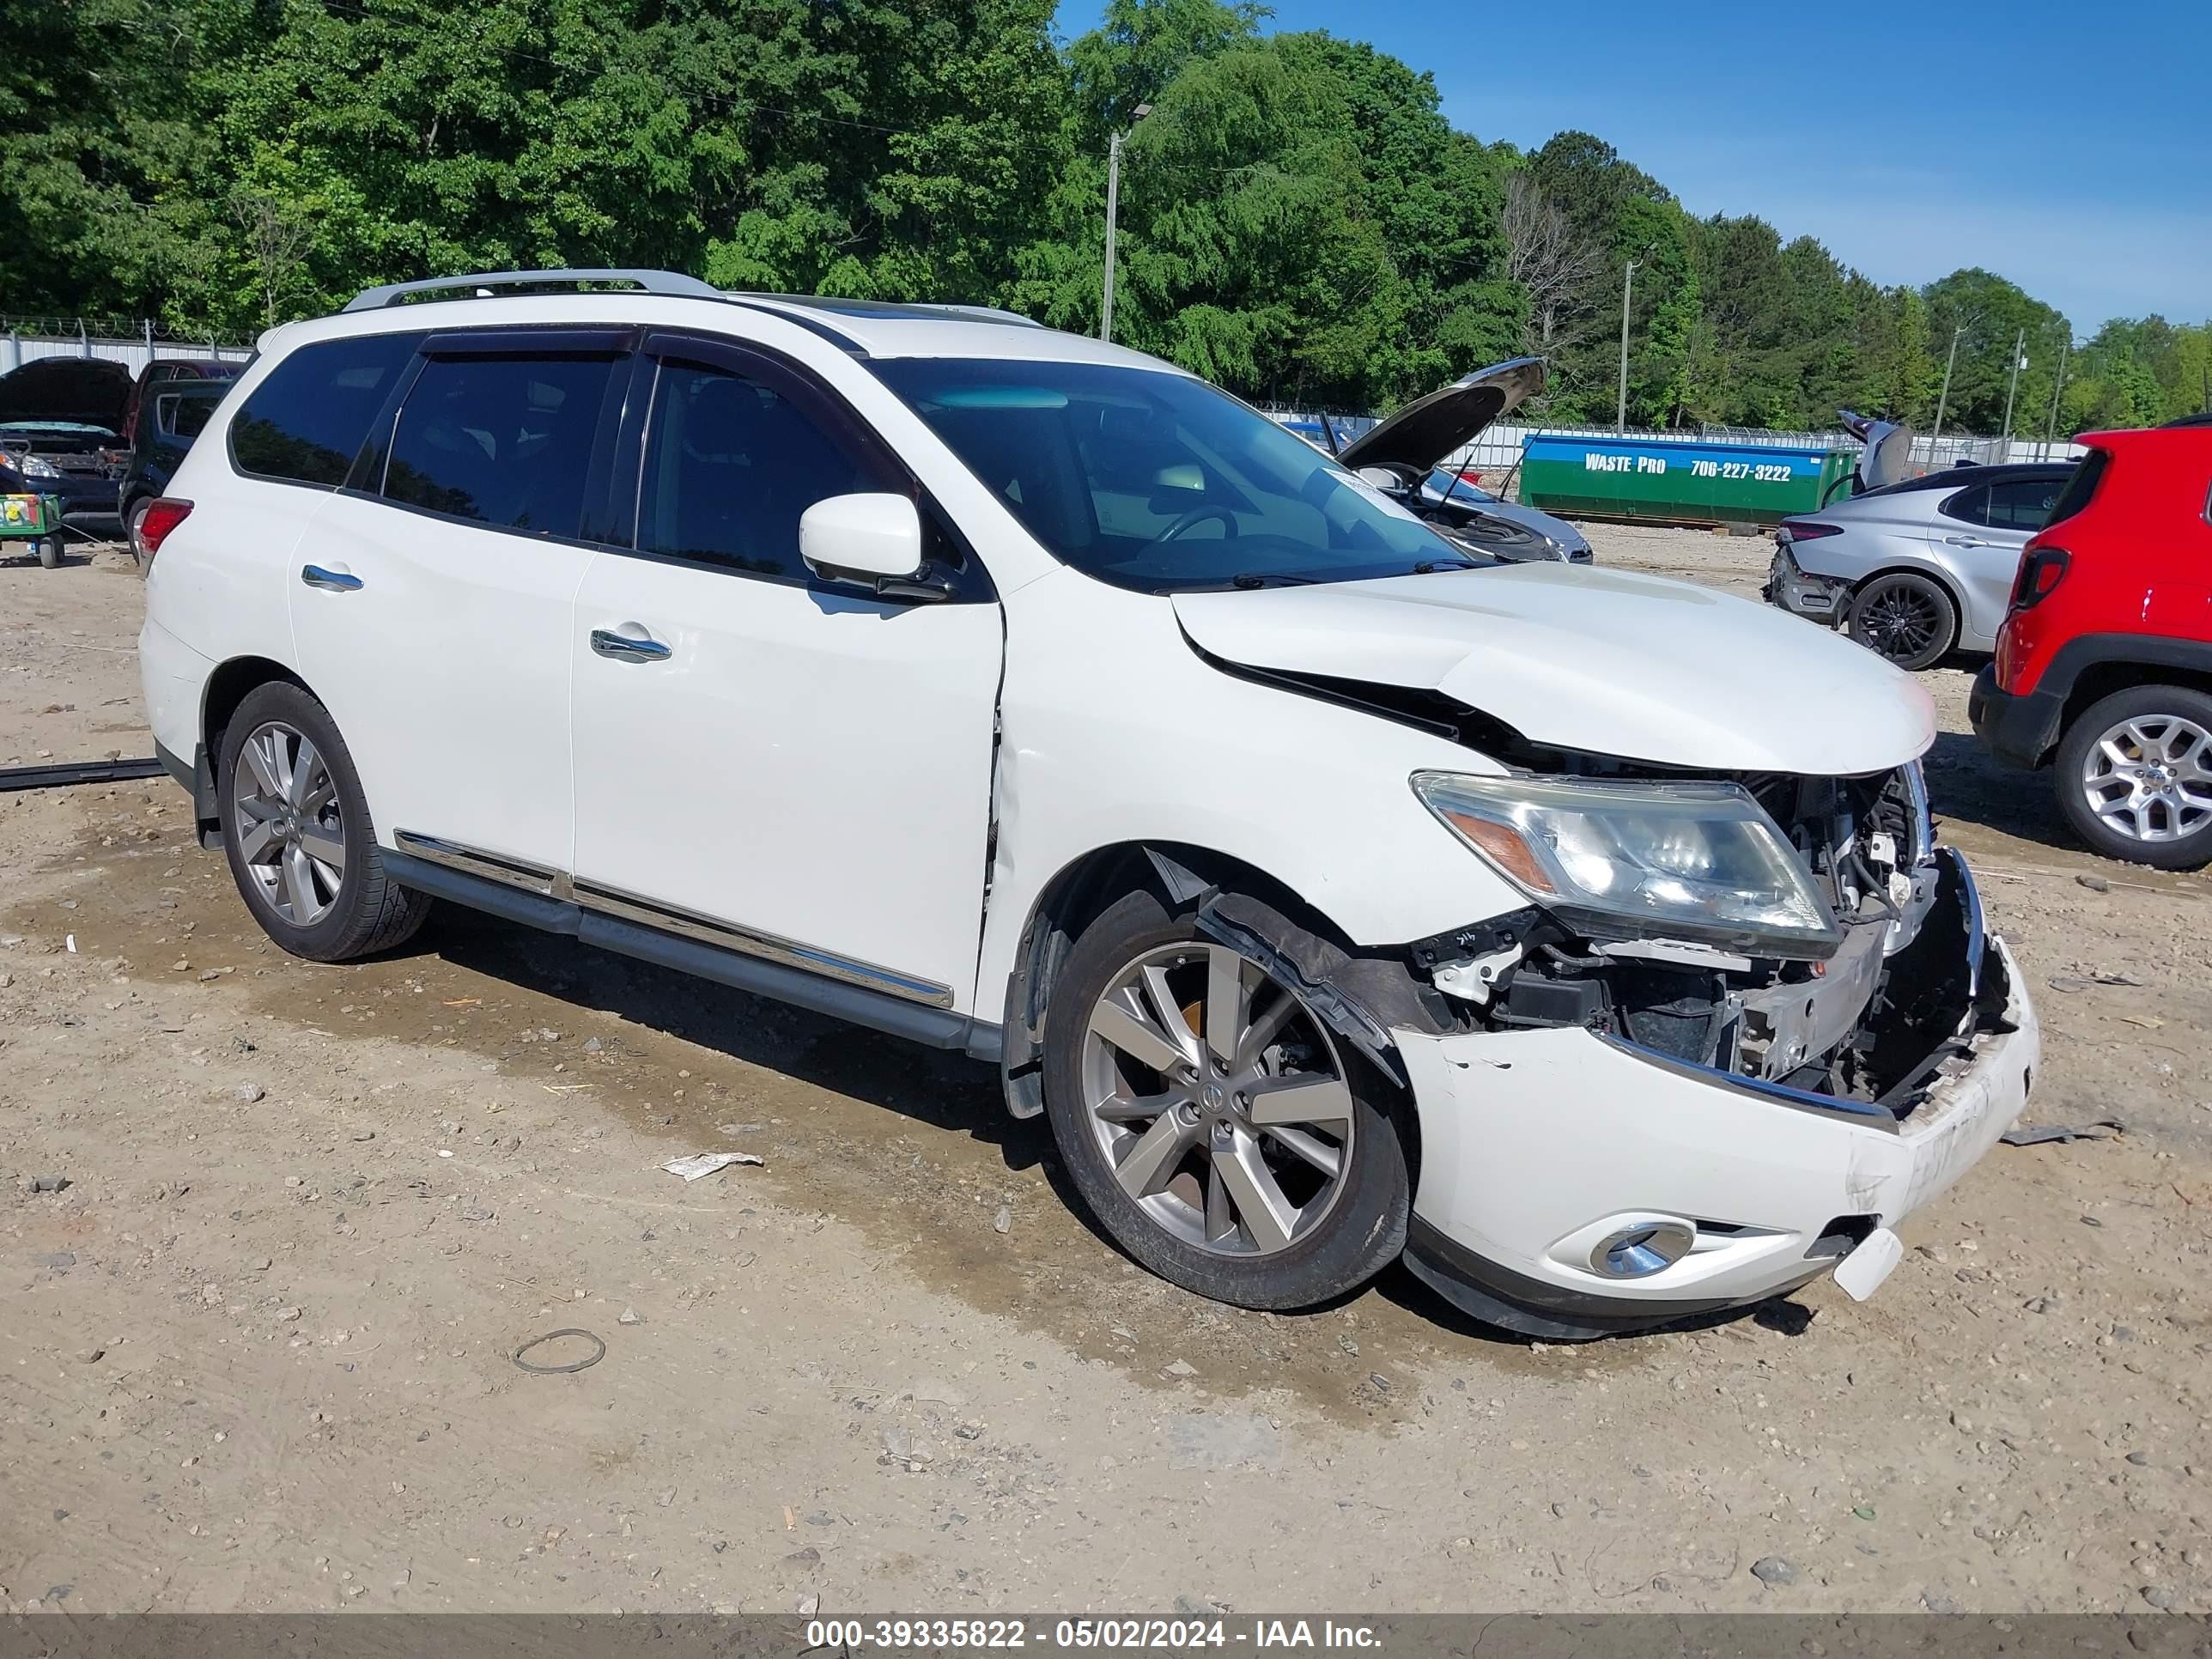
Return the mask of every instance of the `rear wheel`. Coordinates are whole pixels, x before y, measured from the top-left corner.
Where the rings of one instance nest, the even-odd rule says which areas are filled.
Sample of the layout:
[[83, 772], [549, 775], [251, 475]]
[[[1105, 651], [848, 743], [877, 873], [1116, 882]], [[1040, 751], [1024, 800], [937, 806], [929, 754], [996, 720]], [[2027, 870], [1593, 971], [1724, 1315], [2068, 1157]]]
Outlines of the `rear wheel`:
[[320, 702], [295, 684], [276, 682], [258, 686], [240, 702], [222, 737], [218, 775], [218, 804], [228, 860], [240, 894], [267, 934], [288, 952], [315, 961], [339, 963], [391, 948], [412, 937], [428, 914], [430, 900], [392, 883], [384, 868], [359, 779], [336, 726]]
[[61, 540], [58, 532], [42, 538], [36, 544], [38, 560], [42, 568], [50, 570], [58, 568], [61, 562]]
[[1917, 671], [1932, 666], [1950, 652], [1957, 636], [1958, 609], [1946, 590], [1933, 578], [1911, 572], [1893, 572], [1869, 580], [1856, 595], [1849, 617], [1850, 635], [1903, 670]]
[[2212, 861], [2212, 696], [2179, 686], [2146, 685], [2124, 690], [2099, 701], [2075, 719], [2059, 745], [2053, 769], [2063, 811], [2077, 833], [2096, 851], [2115, 859], [2167, 869], [2194, 869]]
[[1165, 1279], [1204, 1296], [1245, 1307], [1295, 1310], [1355, 1291], [1402, 1251], [1411, 1202], [1406, 1162], [1389, 1113], [1393, 1087], [1330, 1030], [1303, 999], [1231, 949], [1200, 935], [1191, 914], [1171, 915], [1151, 893], [1133, 893], [1110, 908], [1078, 939], [1052, 995], [1045, 1036], [1047, 1109], [1069, 1175], [1100, 1225], [1135, 1259]]

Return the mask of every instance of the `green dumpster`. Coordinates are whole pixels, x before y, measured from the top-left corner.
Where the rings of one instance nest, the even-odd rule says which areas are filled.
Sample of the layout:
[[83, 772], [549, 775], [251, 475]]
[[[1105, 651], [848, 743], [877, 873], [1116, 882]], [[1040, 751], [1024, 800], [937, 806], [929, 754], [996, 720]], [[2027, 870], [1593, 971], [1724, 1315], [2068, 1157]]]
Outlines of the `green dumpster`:
[[1795, 449], [1774, 446], [1538, 435], [1527, 440], [1521, 470], [1521, 500], [1546, 511], [1571, 515], [1696, 524], [1745, 523], [1774, 525], [1788, 515], [1810, 513], [1845, 489], [1856, 456], [1853, 451]]

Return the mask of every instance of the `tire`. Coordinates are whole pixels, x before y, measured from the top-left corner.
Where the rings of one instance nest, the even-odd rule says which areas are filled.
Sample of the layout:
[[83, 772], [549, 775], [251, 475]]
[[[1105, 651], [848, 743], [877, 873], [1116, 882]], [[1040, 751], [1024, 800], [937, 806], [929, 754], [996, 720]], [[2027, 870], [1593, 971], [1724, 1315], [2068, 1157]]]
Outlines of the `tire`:
[[155, 498], [143, 496], [133, 503], [125, 514], [126, 537], [135, 563], [143, 574], [149, 562], [143, 543], [143, 522]]
[[1848, 625], [1850, 636], [1902, 669], [1915, 672], [1934, 666], [1953, 649], [1958, 633], [1958, 609], [1947, 590], [1934, 578], [1911, 572], [1893, 572], [1874, 578], [1859, 589], [1852, 602]]
[[[1050, 995], [1044, 1041], [1046, 1108], [1065, 1167], [1096, 1223], [1133, 1258], [1164, 1279], [1204, 1297], [1246, 1308], [1285, 1310], [1316, 1307], [1358, 1289], [1403, 1251], [1410, 1209], [1410, 1176], [1391, 1111], [1400, 1103], [1394, 1085], [1255, 965], [1199, 934], [1191, 912], [1172, 913], [1151, 892], [1136, 892], [1112, 905], [1077, 940]], [[1218, 1074], [1205, 1033], [1218, 987], [1235, 984], [1241, 1054]], [[1170, 1053], [1182, 1056], [1182, 1081], [1136, 1058], [1141, 1051], [1166, 1064]], [[1293, 1103], [1285, 1085], [1293, 1078], [1304, 1085]], [[1139, 1103], [1150, 1097], [1167, 1103], [1150, 1113]]]
[[[349, 961], [393, 948], [413, 936], [428, 915], [431, 901], [392, 882], [384, 868], [358, 775], [342, 738], [325, 708], [306, 690], [288, 682], [270, 682], [248, 693], [233, 714], [218, 743], [217, 805], [228, 861], [241, 896], [270, 938], [291, 954], [325, 963]], [[283, 787], [301, 775], [305, 760], [304, 793]]]
[[2073, 718], [2057, 749], [2052, 770], [2062, 810], [2075, 831], [2094, 850], [2112, 859], [2169, 870], [2195, 869], [2212, 861], [2212, 696], [2177, 685], [2136, 686], [2105, 697]]
[[39, 562], [41, 568], [49, 570], [58, 568], [62, 562], [60, 537], [57, 534], [40, 538], [36, 544]]

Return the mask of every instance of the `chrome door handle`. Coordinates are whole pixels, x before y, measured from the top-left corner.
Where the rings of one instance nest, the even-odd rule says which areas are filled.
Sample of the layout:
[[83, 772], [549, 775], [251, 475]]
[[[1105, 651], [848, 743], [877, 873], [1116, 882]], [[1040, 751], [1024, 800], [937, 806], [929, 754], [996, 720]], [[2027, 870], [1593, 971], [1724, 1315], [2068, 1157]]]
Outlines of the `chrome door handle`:
[[301, 568], [301, 579], [305, 585], [322, 590], [343, 592], [361, 590], [365, 586], [362, 579], [349, 573], [334, 572], [313, 564], [308, 564]]
[[668, 659], [673, 654], [667, 645], [648, 638], [633, 638], [611, 630], [593, 629], [589, 636], [592, 648], [597, 653], [614, 659], [637, 662], [656, 662]]
[[1970, 536], [1952, 534], [1944, 536], [1943, 539], [1947, 544], [1966, 548], [1989, 546], [1996, 544], [1986, 539]]

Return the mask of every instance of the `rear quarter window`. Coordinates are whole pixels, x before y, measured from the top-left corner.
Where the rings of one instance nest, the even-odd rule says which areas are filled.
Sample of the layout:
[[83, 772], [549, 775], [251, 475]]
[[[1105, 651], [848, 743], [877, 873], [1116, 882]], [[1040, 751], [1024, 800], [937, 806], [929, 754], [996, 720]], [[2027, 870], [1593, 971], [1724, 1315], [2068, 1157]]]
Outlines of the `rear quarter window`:
[[2090, 504], [2110, 458], [2106, 451], [2092, 449], [2082, 458], [2060, 492], [2045, 523], [2046, 528], [2078, 514]]
[[331, 489], [342, 483], [401, 373], [412, 359], [420, 334], [375, 334], [302, 345], [276, 365], [248, 397], [229, 425], [230, 454], [240, 471], [254, 477]]

